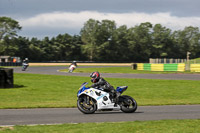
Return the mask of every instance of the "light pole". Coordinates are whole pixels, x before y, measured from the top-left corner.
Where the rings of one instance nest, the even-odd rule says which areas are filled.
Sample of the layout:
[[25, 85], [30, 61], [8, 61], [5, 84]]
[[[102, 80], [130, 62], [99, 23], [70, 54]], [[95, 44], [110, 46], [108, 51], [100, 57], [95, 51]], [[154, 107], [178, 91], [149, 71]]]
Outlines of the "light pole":
[[189, 55], [191, 54], [188, 50], [187, 55], [187, 62], [189, 62]]
[[190, 53], [191, 54], [188, 50], [187, 55], [187, 59], [186, 70], [190, 70], [189, 57]]

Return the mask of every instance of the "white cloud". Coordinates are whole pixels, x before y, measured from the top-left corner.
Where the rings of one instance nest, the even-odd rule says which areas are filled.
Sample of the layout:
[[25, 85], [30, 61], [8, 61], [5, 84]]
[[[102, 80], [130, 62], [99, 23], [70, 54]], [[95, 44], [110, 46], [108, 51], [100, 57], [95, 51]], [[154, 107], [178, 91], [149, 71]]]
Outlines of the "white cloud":
[[186, 26], [193, 26], [198, 27], [200, 22], [200, 17], [180, 17], [172, 16], [169, 12], [159, 13], [150, 14], [146, 13], [131, 12], [129, 13], [105, 13], [94, 11], [83, 11], [78, 13], [70, 12], [57, 12], [40, 14], [36, 16], [28, 18], [20, 19], [19, 21], [23, 28], [38, 27], [43, 28], [41, 27], [58, 28], [63, 28], [76, 29], [80, 29], [84, 26], [83, 25], [88, 19], [92, 18], [96, 20], [101, 20], [105, 19], [114, 20], [117, 24], [118, 26], [122, 25], [126, 25], [129, 27], [134, 27], [134, 26], [144, 22], [152, 22], [150, 23], [155, 24], [159, 23], [168, 28], [175, 30], [179, 29], [183, 29]]

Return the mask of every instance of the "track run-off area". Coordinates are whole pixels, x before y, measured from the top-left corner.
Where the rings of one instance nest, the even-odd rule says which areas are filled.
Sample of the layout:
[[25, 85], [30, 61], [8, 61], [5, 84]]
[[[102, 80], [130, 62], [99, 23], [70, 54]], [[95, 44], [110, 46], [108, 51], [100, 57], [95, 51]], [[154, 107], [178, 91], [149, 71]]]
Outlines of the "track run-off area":
[[[200, 105], [167, 105], [165, 106], [139, 106], [135, 113], [124, 113], [120, 111], [102, 112], [98, 111], [94, 114], [89, 115], [83, 114], [76, 108], [47, 108], [25, 109], [0, 109], [0, 126], [17, 125], [26, 125], [49, 124], [75, 123], [99, 122], [112, 122], [131, 121], [135, 121], [139, 120], [140, 121], [153, 120], [176, 119], [200, 119]], [[129, 74], [107, 73], [102, 73], [102, 77], [125, 78], [130, 78], [153, 79], [159, 79], [180, 80], [200, 80], [200, 74]], [[68, 67], [60, 66], [42, 66], [38, 67], [30, 67], [25, 71], [21, 71], [21, 67], [14, 67], [14, 73], [27, 73], [42, 74], [57, 75], [80, 76], [89, 77], [89, 73], [71, 73], [59, 72], [58, 70], [62, 69], [66, 69]], [[82, 67], [88, 67], [86, 66], [79, 66]]]

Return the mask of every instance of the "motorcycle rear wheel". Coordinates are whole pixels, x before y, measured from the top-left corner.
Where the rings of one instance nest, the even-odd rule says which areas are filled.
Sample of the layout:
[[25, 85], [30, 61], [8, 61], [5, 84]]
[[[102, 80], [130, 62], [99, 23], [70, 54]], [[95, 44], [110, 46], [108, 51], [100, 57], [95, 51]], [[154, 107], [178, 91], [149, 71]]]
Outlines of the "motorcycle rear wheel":
[[132, 113], [136, 111], [137, 109], [137, 104], [136, 100], [129, 96], [125, 95], [122, 96], [124, 100], [121, 105], [121, 110], [126, 113]]
[[81, 98], [78, 98], [77, 102], [77, 106], [80, 111], [85, 114], [92, 114], [97, 110], [97, 106], [93, 99], [89, 97], [89, 101], [86, 101], [86, 96], [85, 96]]

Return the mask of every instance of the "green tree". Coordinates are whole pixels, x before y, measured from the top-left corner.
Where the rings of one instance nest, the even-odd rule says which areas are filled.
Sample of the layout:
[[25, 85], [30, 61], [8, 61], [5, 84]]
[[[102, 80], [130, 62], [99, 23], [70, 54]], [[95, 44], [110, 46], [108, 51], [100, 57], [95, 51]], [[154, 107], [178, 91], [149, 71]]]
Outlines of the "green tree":
[[2, 40], [5, 36], [12, 37], [17, 36], [17, 31], [21, 30], [22, 27], [21, 27], [17, 21], [12, 19], [13, 18], [5, 17], [0, 17], [0, 40]]
[[0, 54], [5, 55], [14, 55], [16, 50], [17, 50], [17, 47], [13, 45], [13, 43], [10, 39], [16, 36], [17, 31], [21, 29], [21, 27], [18, 22], [8, 17], [0, 17]]
[[98, 33], [96, 37], [97, 38], [96, 41], [97, 46], [95, 47], [97, 47], [96, 51], [95, 55], [96, 53], [96, 59], [101, 61], [105, 61], [116, 60], [113, 58], [114, 54], [114, 50], [116, 46], [116, 43], [114, 43], [114, 39], [113, 37], [114, 33], [116, 30], [116, 23], [114, 21], [106, 20], [102, 20], [100, 23]]
[[151, 36], [151, 32], [152, 24], [148, 22], [144, 23], [142, 23], [138, 26], [136, 26], [132, 28], [131, 27], [128, 31], [127, 37], [129, 46], [128, 46], [130, 50], [129, 55], [129, 59], [132, 61], [141, 62], [148, 61], [149, 58], [151, 53], [152, 40]]
[[114, 21], [106, 20], [102, 20], [101, 22], [97, 20], [91, 19], [89, 19], [84, 25], [84, 26], [81, 30], [80, 35], [81, 33], [81, 38], [84, 44], [82, 48], [83, 48], [83, 52], [88, 55], [89, 59], [92, 60], [102, 60], [102, 57], [101, 55], [103, 52], [105, 56], [105, 51], [104, 51], [108, 46], [109, 48], [110, 43], [109, 42], [112, 38], [113, 31], [116, 29], [116, 25]]
[[71, 40], [71, 43], [70, 43], [72, 46], [72, 51], [73, 51], [71, 55], [71, 60], [86, 60], [87, 58], [83, 53], [81, 50], [81, 48], [83, 44], [82, 39], [81, 41], [81, 36], [77, 35], [74, 35]]
[[47, 60], [48, 55], [45, 55], [44, 47], [47, 47], [42, 45], [42, 41], [41, 41], [36, 38], [33, 38], [27, 43], [28, 45], [24, 47], [24, 56], [28, 57], [30, 60], [35, 61], [40, 61]]
[[175, 31], [173, 34], [173, 37], [175, 42], [179, 47], [180, 55], [179, 53], [180, 58], [186, 58], [186, 54], [188, 51], [192, 53], [191, 54], [190, 57], [193, 58], [198, 57], [200, 54], [200, 50], [199, 52], [200, 47], [199, 43], [200, 41], [200, 37], [199, 28], [197, 27], [188, 26], [190, 27], [185, 27], [184, 30]]
[[112, 48], [111, 46], [112, 50], [110, 57], [111, 56], [113, 61], [118, 61], [123, 62], [131, 60], [129, 58], [129, 56], [130, 52], [128, 42], [128, 30], [126, 25], [123, 25], [121, 26], [115, 30], [114, 35], [113, 33]]
[[[18, 49], [15, 54], [17, 56], [21, 57], [21, 59], [27, 58], [27, 56], [30, 60], [31, 56], [33, 57], [38, 55], [32, 55], [30, 51], [29, 47], [32, 42], [31, 41], [35, 39], [36, 40], [38, 39], [34, 38], [30, 41], [29, 39], [25, 37], [20, 36], [17, 38], [15, 38], [15, 44], [18, 48]], [[39, 54], [38, 52], [37, 54]]]
[[50, 59], [59, 60], [63, 60], [61, 61], [70, 60], [78, 60], [82, 58], [81, 48], [81, 44], [82, 44], [80, 36], [75, 35], [73, 36], [70, 35], [66, 33], [67, 34], [61, 35], [61, 34], [56, 37], [57, 38], [52, 38], [49, 48], [50, 52], [49, 55], [50, 53], [53, 57]]
[[100, 22], [93, 19], [89, 19], [84, 25], [84, 26], [81, 30], [80, 32], [81, 36], [81, 38], [84, 44], [86, 44], [82, 47], [83, 53], [86, 53], [84, 54], [88, 55], [89, 59], [92, 61], [95, 55], [94, 56], [94, 52], [95, 52], [97, 47], [96, 40], [96, 38], [97, 40], [96, 35], [99, 31], [99, 26]]
[[153, 27], [152, 36], [152, 47], [151, 52], [152, 50], [151, 57], [155, 58], [170, 57], [174, 57], [174, 54], [177, 54], [173, 52], [175, 49], [175, 47], [172, 40], [171, 34], [171, 30], [165, 27], [164, 28], [161, 24], [157, 24]]
[[3, 41], [2, 41], [0, 45], [2, 45], [0, 47], [1, 51], [0, 49], [0, 55], [6, 55], [15, 56], [15, 55], [18, 50], [18, 48], [15, 41], [16, 41], [16, 38], [12, 38], [11, 40], [8, 36], [5, 36]]

